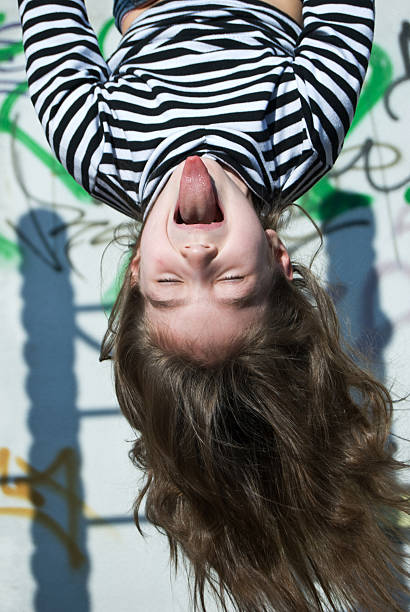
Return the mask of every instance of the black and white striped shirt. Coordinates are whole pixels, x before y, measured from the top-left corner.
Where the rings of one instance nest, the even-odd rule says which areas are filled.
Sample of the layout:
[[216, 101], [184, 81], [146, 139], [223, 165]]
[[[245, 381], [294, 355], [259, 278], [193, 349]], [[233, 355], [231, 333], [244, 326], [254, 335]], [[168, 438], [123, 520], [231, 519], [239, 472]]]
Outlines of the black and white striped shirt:
[[279, 10], [259, 0], [164, 0], [143, 12], [135, 21], [108, 62], [101, 56], [94, 31], [89, 24], [83, 0], [19, 0], [30, 94], [51, 146], [60, 161], [81, 185], [96, 198], [133, 217], [146, 213], [175, 167], [189, 155], [206, 155], [227, 165], [237, 172], [268, 209], [278, 201], [289, 202], [301, 196], [334, 164], [353, 116], [369, 59], [374, 26], [374, 0], [303, 0], [303, 28]]

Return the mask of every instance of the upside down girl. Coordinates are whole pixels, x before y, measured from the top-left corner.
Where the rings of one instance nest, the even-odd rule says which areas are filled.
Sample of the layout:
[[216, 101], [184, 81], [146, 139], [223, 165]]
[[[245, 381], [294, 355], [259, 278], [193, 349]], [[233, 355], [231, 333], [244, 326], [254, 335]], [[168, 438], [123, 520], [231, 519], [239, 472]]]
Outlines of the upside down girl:
[[284, 212], [333, 166], [352, 120], [368, 64], [373, 35], [374, 0], [163, 0], [154, 3], [119, 0], [113, 10], [123, 38], [108, 63], [102, 58], [82, 0], [21, 0], [20, 7], [31, 99], [56, 157], [89, 193], [132, 218], [140, 229], [132, 244], [130, 262], [102, 344], [101, 358], [114, 360], [116, 392], [122, 411], [137, 434], [131, 456], [146, 478], [135, 505], [135, 519], [145, 496], [147, 518], [167, 535], [174, 562], [182, 552], [194, 575], [194, 605], [205, 609], [204, 591], [209, 586], [225, 611], [229, 600], [240, 612], [324, 610], [403, 610], [396, 595], [402, 589], [400, 553], [388, 534], [394, 529], [394, 510], [409, 511], [406, 491], [395, 481], [395, 472], [404, 466], [393, 458], [387, 443], [392, 411], [392, 400], [385, 387], [357, 365], [342, 342], [332, 302], [312, 272], [291, 259], [279, 235]]

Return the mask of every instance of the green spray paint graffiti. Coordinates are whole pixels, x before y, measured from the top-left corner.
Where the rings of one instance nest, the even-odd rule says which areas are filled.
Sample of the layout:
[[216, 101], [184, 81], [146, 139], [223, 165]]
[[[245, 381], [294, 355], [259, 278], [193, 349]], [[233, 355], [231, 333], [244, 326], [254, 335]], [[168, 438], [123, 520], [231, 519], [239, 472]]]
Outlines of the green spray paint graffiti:
[[79, 185], [75, 181], [63, 167], [54, 157], [54, 156], [37, 142], [24, 130], [17, 125], [16, 121], [11, 118], [11, 113], [15, 104], [17, 103], [21, 96], [25, 94], [27, 90], [27, 83], [21, 83], [11, 93], [7, 95], [3, 103], [0, 108], [0, 132], [5, 132], [9, 134], [30, 150], [30, 152], [42, 162], [73, 194], [76, 198], [82, 201], [89, 202], [93, 200], [90, 195]]
[[107, 37], [110, 32], [110, 31], [114, 26], [114, 18], [112, 18], [105, 22], [105, 23], [102, 27], [97, 37], [100, 50], [103, 57], [107, 57], [107, 53], [105, 49], [105, 44]]
[[362, 121], [364, 118], [383, 97], [393, 78], [393, 65], [387, 54], [382, 48], [375, 44], [373, 47], [370, 62], [370, 79], [363, 88], [355, 115], [348, 134], [351, 134]]
[[129, 263], [131, 258], [131, 249], [125, 256], [119, 267], [118, 272], [114, 280], [102, 296], [101, 301], [104, 309], [107, 315], [108, 316], [121, 288], [125, 275]]
[[[327, 222], [347, 211], [361, 207], [370, 206], [373, 202], [373, 198], [369, 195], [341, 190], [334, 187], [330, 178], [326, 177], [320, 181], [305, 195], [299, 200], [299, 204], [315, 219], [321, 222]], [[370, 62], [370, 77], [363, 89], [353, 122], [347, 135], [346, 140], [374, 107], [383, 97], [393, 78], [393, 66], [387, 54], [381, 47], [374, 45]]]
[[17, 245], [0, 234], [0, 256], [3, 261], [18, 266], [21, 261], [21, 253], [19, 248]]
[[[21, 42], [15, 42], [8, 45], [1, 49], [0, 50], [0, 61], [10, 61], [14, 57], [19, 54], [23, 52], [23, 46]], [[6, 14], [2, 12], [0, 14], [0, 27], [4, 23], [6, 18]]]

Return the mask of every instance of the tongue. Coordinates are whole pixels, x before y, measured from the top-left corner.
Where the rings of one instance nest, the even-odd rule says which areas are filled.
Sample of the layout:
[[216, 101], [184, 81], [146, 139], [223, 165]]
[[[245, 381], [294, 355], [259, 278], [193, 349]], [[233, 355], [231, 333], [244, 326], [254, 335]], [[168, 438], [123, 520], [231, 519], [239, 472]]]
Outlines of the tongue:
[[186, 159], [181, 177], [177, 207], [180, 216], [185, 224], [208, 224], [218, 219], [220, 214], [213, 185], [212, 186], [211, 178], [206, 167], [199, 156], [191, 156]]

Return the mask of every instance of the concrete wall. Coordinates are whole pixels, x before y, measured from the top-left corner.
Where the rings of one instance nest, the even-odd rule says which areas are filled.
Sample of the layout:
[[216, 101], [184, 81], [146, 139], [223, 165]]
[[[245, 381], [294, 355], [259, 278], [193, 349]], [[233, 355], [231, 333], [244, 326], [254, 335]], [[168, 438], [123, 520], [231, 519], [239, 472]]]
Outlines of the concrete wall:
[[[132, 434], [118, 410], [108, 364], [98, 364], [98, 348], [107, 321], [101, 303], [108, 303], [114, 292], [120, 249], [110, 246], [100, 269], [102, 254], [115, 226], [123, 220], [114, 212], [90, 199], [68, 179], [64, 171], [54, 162], [27, 95], [15, 2], [5, 0], [0, 18], [0, 200], [1, 340], [0, 363], [0, 599], [2, 612], [152, 612], [191, 611], [184, 578], [170, 579], [166, 540], [145, 523], [148, 538], [144, 541], [132, 524], [131, 508], [139, 477], [126, 458]], [[325, 235], [325, 247], [315, 266], [330, 281], [344, 325], [360, 348], [372, 351], [378, 374], [398, 396], [410, 392], [410, 102], [410, 6], [402, 0], [377, 0], [378, 18], [374, 54], [356, 119], [335, 170], [305, 197], [302, 202], [320, 224]], [[296, 215], [287, 237], [294, 256], [305, 261], [317, 243], [310, 224]], [[107, 55], [119, 39], [111, 24], [108, 0], [91, 5], [90, 16]], [[405, 438], [410, 435], [409, 401], [396, 406], [395, 433]], [[408, 444], [397, 437], [399, 457], [408, 457]]]

